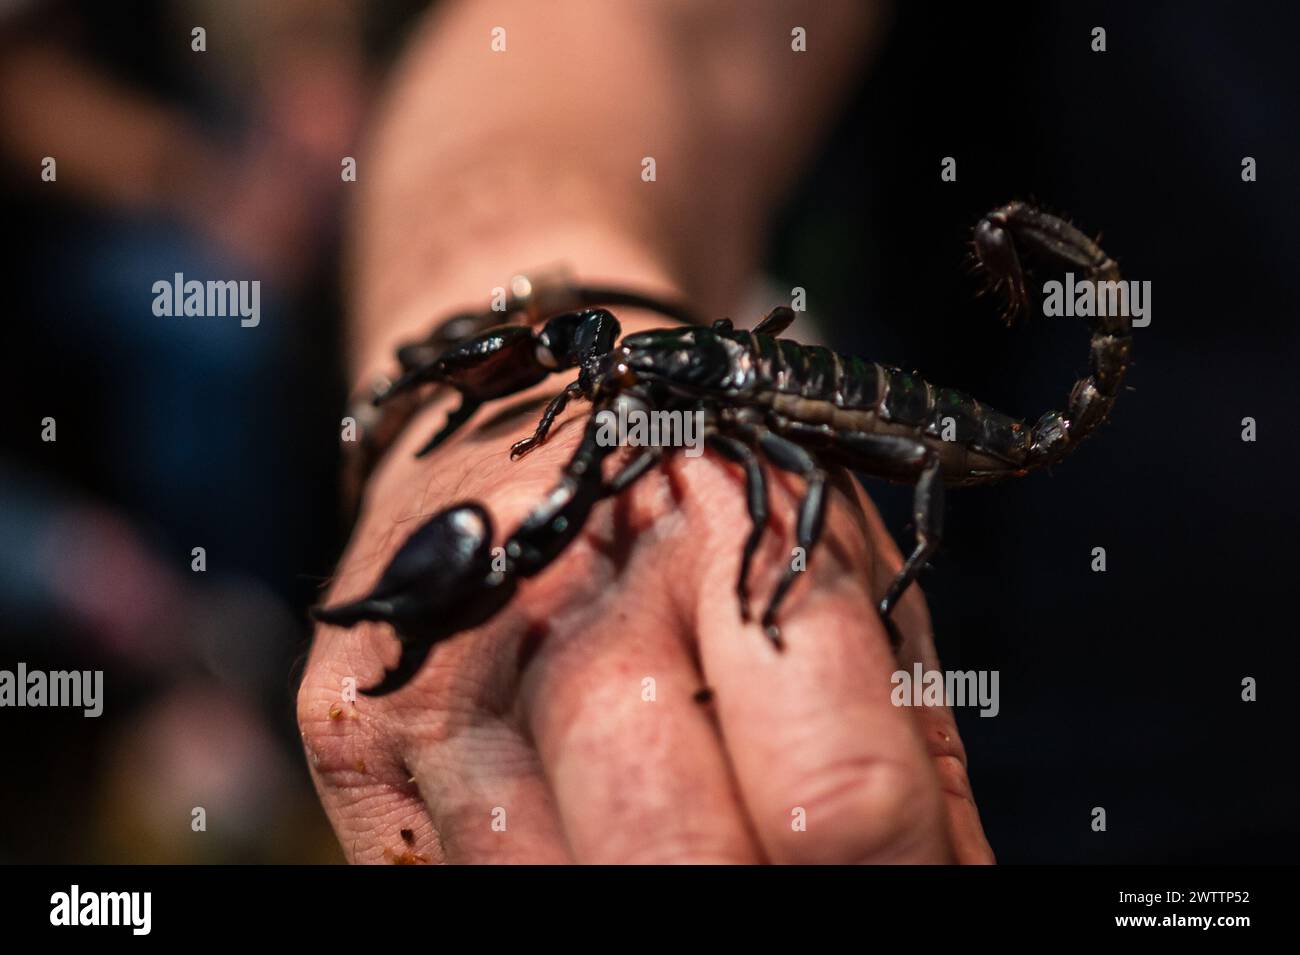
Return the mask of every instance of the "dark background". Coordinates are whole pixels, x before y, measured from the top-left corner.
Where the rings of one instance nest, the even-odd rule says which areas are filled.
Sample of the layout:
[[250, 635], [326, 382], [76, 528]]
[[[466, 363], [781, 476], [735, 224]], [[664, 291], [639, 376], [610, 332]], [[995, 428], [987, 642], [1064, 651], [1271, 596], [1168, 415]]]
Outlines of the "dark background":
[[[1060, 406], [1087, 361], [1084, 323], [1034, 321], [1006, 331], [963, 268], [969, 229], [982, 213], [1009, 198], [1032, 198], [1098, 235], [1129, 278], [1152, 282], [1152, 325], [1135, 331], [1135, 363], [1111, 423], [1050, 474], [949, 494], [945, 545], [924, 580], [946, 669], [998, 669], [1002, 710], [995, 720], [957, 712], [986, 829], [1001, 862], [1290, 862], [1297, 848], [1291, 713], [1296, 656], [1290, 604], [1296, 532], [1293, 370], [1297, 363], [1297, 108], [1296, 17], [1287, 4], [937, 4], [902, 3], [826, 151], [783, 211], [768, 262], [775, 289], [806, 287], [812, 316], [837, 348], [916, 370], [1022, 417]], [[98, 721], [60, 710], [0, 712], [7, 765], [0, 788], [0, 861], [290, 861], [340, 858], [307, 780], [293, 722], [294, 670], [308, 638], [303, 612], [345, 540], [338, 516], [335, 439], [345, 391], [334, 346], [341, 320], [336, 251], [341, 190], [312, 206], [319, 242], [298, 277], [263, 291], [262, 352], [249, 356], [241, 330], [164, 332], [140, 290], [156, 279], [223, 255], [183, 223], [55, 198], [30, 168], [4, 165], [6, 398], [0, 462], [0, 667], [105, 668], [108, 705]], [[226, 143], [257, 139], [258, 95], [192, 73], [187, 27], [177, 32], [165, 5], [137, 4], [135, 16], [104, 16], [94, 4], [51, 4], [8, 28], [7, 44], [49, 36], [140, 91], [178, 105]], [[367, 104], [417, 4], [379, 4], [352, 22]], [[906, 549], [909, 489], [868, 484]], [[173, 820], [196, 804], [221, 821], [200, 841]], [[206, 545], [210, 569], [199, 584], [188, 569], [194, 543]], [[57, 417], [59, 442], [41, 443], [39, 420]], [[1241, 157], [1257, 159], [1258, 182], [1241, 182]], [[939, 181], [943, 156], [957, 158], [957, 182]], [[1092, 27], [1106, 27], [1107, 52], [1090, 51]], [[1245, 676], [1258, 680], [1259, 702], [1240, 700]], [[1091, 831], [1092, 807], [1106, 808], [1108, 831]], [[1095, 546], [1107, 548], [1107, 572], [1090, 571]], [[1240, 440], [1244, 416], [1258, 421], [1258, 441]]]

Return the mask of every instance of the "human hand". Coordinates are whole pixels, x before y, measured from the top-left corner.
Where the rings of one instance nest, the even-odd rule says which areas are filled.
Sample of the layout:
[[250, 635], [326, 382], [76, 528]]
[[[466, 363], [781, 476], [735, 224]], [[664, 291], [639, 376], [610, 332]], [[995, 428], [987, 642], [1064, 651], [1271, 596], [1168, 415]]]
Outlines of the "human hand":
[[[992, 862], [970, 791], [955, 722], [946, 707], [899, 708], [890, 703], [890, 674], [917, 661], [938, 668], [927, 611], [917, 587], [908, 590], [894, 614], [905, 641], [895, 656], [874, 607], [902, 562], [867, 496], [844, 474], [834, 480], [823, 538], [781, 611], [786, 650], [778, 653], [755, 622], [742, 622], [734, 589], [747, 522], [740, 469], [710, 454], [698, 459], [674, 456], [622, 496], [597, 506], [583, 534], [541, 575], [523, 584], [511, 604], [487, 623], [439, 644], [409, 686], [387, 697], [344, 700], [345, 679], [371, 687], [396, 658], [396, 643], [386, 626], [319, 627], [299, 697], [299, 719], [316, 786], [350, 860], [374, 862]], [[427, 459], [412, 456], [449, 410], [444, 399], [416, 419], [376, 472], [364, 511], [327, 602], [347, 601], [367, 591], [405, 538], [428, 515], [459, 501], [482, 501], [501, 532], [512, 530], [549, 490], [576, 443], [588, 409], [579, 405], [559, 420], [545, 446], [512, 463], [508, 446], [527, 432], [556, 383], [547, 383], [511, 402], [497, 402]], [[769, 469], [771, 519], [755, 563], [750, 592], [760, 607], [790, 553], [798, 480]], [[662, 323], [620, 314], [627, 332]], [[713, 691], [711, 703], [694, 700], [704, 685]]]

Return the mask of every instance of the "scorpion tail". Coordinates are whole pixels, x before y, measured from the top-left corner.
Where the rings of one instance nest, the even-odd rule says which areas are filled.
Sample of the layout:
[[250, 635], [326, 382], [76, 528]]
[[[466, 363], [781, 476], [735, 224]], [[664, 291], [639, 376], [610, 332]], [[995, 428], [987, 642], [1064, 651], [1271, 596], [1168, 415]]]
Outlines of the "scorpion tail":
[[974, 250], [978, 265], [989, 277], [991, 289], [1006, 292], [1009, 321], [1029, 307], [1029, 294], [1021, 258], [1082, 274], [1077, 282], [1066, 282], [1077, 287], [1092, 283], [1094, 296], [1089, 374], [1075, 382], [1064, 411], [1049, 411], [1031, 428], [1025, 469], [1036, 468], [1059, 461], [1105, 419], [1116, 399], [1131, 355], [1131, 327], [1126, 288], [1121, 281], [1118, 266], [1093, 240], [1066, 221], [1021, 202], [1010, 202], [987, 215], [974, 229]]

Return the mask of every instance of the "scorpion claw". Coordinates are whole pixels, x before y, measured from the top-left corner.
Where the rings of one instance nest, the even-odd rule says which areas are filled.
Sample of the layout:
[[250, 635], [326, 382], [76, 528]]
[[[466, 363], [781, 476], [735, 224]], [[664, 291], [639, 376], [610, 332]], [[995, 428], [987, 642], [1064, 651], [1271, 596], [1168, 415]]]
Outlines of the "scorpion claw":
[[381, 407], [393, 399], [425, 384], [438, 382], [443, 377], [435, 362], [421, 365], [412, 365], [407, 368], [381, 392], [373, 396], [372, 403], [375, 407]]
[[315, 621], [334, 626], [349, 627], [366, 620], [386, 619], [392, 616], [394, 609], [391, 602], [366, 597], [355, 601], [330, 607], [317, 606], [309, 609], [309, 616]]
[[422, 458], [428, 455], [454, 434], [474, 415], [481, 403], [468, 397], [463, 397], [460, 406], [449, 414], [447, 419], [442, 428], [429, 439], [416, 453], [416, 458]]
[[490, 516], [478, 503], [456, 505], [433, 516], [403, 543], [369, 595], [348, 603], [311, 609], [311, 616], [321, 623], [349, 627], [366, 620], [391, 624], [403, 645], [399, 662], [377, 686], [365, 691], [368, 695], [383, 695], [404, 686], [420, 667], [434, 645], [487, 620], [511, 599], [516, 583], [515, 575], [495, 569], [491, 545], [493, 531]]
[[362, 695], [372, 697], [379, 697], [388, 695], [404, 687], [419, 670], [432, 650], [432, 643], [404, 645], [398, 663], [393, 669], [386, 669], [379, 683], [367, 689], [361, 690]]

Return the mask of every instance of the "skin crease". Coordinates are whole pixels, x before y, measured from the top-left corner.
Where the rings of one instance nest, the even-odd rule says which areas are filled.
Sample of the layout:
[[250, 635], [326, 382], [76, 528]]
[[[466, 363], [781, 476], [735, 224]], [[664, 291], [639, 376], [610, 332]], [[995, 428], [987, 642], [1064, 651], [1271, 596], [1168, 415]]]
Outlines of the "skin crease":
[[[348, 859], [358, 862], [993, 862], [967, 783], [965, 752], [947, 709], [893, 707], [889, 675], [917, 660], [939, 667], [920, 589], [909, 588], [895, 614], [906, 641], [896, 659], [873, 607], [902, 563], [867, 496], [844, 474], [834, 479], [823, 538], [782, 609], [786, 652], [777, 654], [754, 622], [742, 623], [734, 590], [747, 520], [741, 469], [708, 453], [693, 460], [676, 455], [619, 498], [599, 504], [579, 539], [489, 622], [439, 645], [408, 687], [383, 698], [341, 701], [345, 679], [370, 687], [398, 654], [387, 626], [318, 627], [298, 699], [298, 718], [314, 782]], [[765, 53], [774, 36], [788, 50], [789, 12], [779, 3], [536, 3], [446, 4], [417, 36], [372, 138], [373, 158], [362, 157], [352, 235], [353, 318], [348, 349], [359, 383], [391, 367], [393, 346], [426, 330], [437, 314], [484, 301], [514, 270], [564, 260], [579, 277], [682, 298], [712, 319], [739, 301], [761, 244], [761, 223], [841, 97], [875, 31], [868, 4], [825, 2], [800, 11], [818, 55], [792, 69]], [[507, 454], [567, 379], [559, 375], [526, 393], [489, 405], [433, 455], [417, 461], [413, 453], [441, 423], [455, 399], [444, 395], [412, 423], [373, 475], [353, 537], [322, 600], [335, 603], [367, 592], [404, 539], [425, 517], [458, 501], [480, 500], [493, 515], [498, 545], [553, 484], [575, 444], [590, 405], [573, 403], [544, 445], [516, 463]], [[800, 480], [769, 467], [770, 528], [753, 567], [751, 607], [757, 616], [790, 554]], [[496, 22], [508, 23], [510, 53], [492, 58], [485, 39]], [[624, 333], [664, 325], [663, 319], [618, 309]], [[658, 182], [639, 179], [647, 142], [659, 162]], [[557, 42], [584, 50], [583, 57], [554, 57]], [[706, 684], [715, 694], [707, 706], [691, 699]], [[646, 678], [654, 679], [654, 701], [642, 697]], [[759, 316], [732, 315], [745, 327]]]

